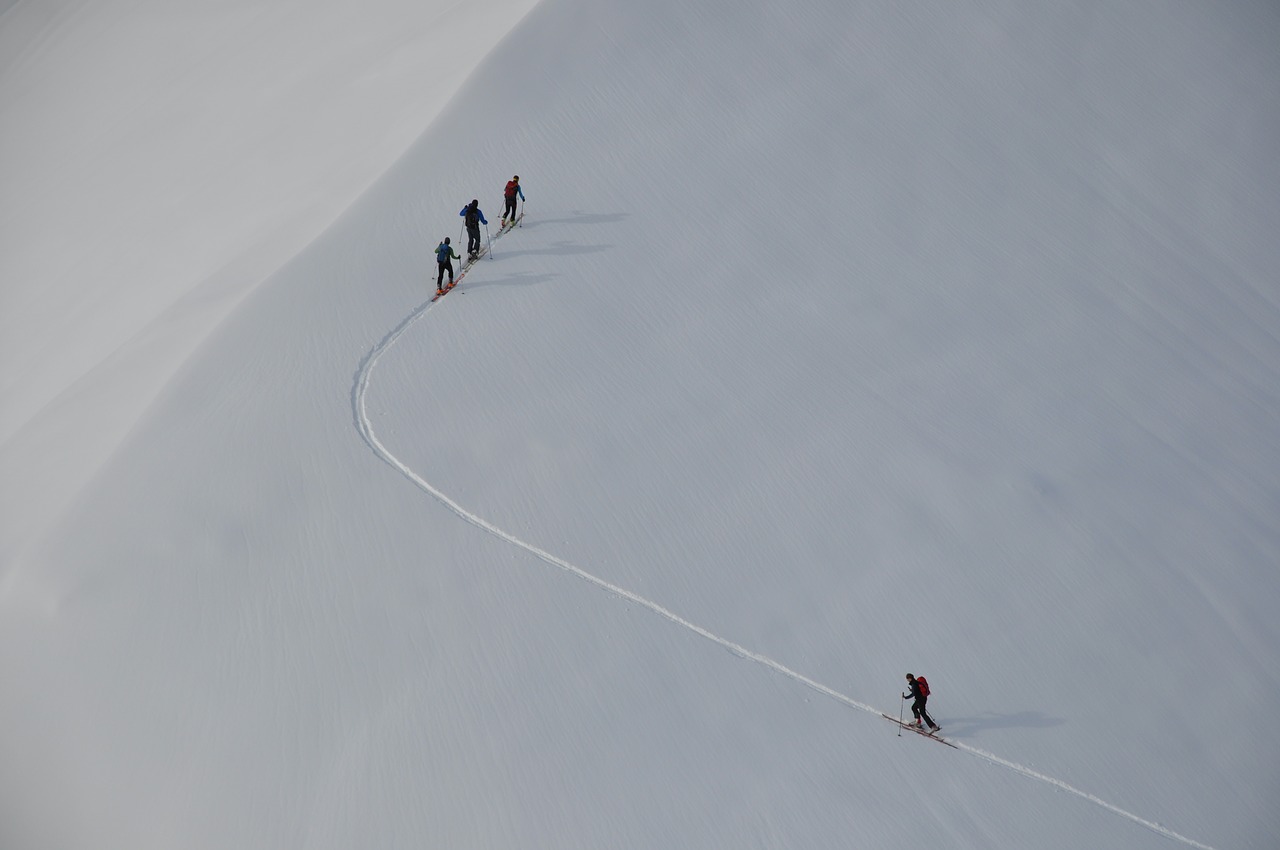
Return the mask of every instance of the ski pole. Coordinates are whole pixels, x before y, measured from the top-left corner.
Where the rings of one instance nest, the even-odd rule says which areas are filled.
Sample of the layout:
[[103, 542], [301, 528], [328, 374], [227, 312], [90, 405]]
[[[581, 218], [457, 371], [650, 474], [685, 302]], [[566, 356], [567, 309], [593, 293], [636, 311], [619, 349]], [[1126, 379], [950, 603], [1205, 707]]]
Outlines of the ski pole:
[[485, 229], [486, 234], [486, 238], [488, 245], [488, 251], [490, 259], [494, 257], [492, 239], [489, 232], [489, 228], [486, 222]]
[[901, 730], [903, 722], [903, 710], [905, 702], [905, 695], [900, 693], [900, 712], [898, 733], [898, 737], [901, 737]]
[[517, 225], [522, 227], [522, 220], [525, 210], [525, 201], [522, 196], [521, 203], [520, 214], [517, 220]]

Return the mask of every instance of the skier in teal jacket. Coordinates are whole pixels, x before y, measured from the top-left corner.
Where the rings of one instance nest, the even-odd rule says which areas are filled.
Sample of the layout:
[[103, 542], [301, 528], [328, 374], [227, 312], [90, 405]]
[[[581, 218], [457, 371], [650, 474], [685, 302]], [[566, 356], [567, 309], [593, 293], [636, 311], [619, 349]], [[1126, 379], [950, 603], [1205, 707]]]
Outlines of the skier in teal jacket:
[[442, 284], [444, 275], [447, 271], [449, 279], [449, 286], [452, 287], [454, 282], [454, 272], [451, 260], [462, 258], [454, 252], [450, 244], [450, 238], [446, 236], [436, 249], [436, 254], [438, 265], [437, 294], [443, 294], [444, 290]]

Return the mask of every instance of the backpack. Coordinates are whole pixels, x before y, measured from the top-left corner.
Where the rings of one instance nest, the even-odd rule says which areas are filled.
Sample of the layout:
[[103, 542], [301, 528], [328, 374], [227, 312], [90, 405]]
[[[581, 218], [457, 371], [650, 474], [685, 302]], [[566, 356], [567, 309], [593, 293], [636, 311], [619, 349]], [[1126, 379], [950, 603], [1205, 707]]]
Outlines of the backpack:
[[468, 227], [478, 227], [478, 221], [479, 217], [478, 212], [478, 208], [475, 208], [468, 206], [465, 215], [465, 222]]
[[922, 676], [918, 676], [914, 679], [919, 685], [921, 694], [925, 697], [930, 697], [930, 689], [927, 680]]
[[515, 197], [518, 184], [513, 180], [507, 182], [504, 192], [505, 198], [509, 200]]
[[436, 253], [438, 263], [446, 263], [451, 259], [452, 251], [452, 247], [441, 243], [438, 247]]

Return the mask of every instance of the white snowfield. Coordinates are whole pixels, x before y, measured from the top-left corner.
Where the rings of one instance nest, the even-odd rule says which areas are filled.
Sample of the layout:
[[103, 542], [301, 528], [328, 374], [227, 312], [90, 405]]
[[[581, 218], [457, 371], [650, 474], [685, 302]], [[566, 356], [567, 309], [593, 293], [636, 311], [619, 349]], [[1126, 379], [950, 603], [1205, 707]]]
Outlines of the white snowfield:
[[[1280, 750], [1265, 730], [1280, 696], [1280, 447], [1280, 156], [1280, 11], [1266, 1], [1172, 7], [1138, 0], [1091, 4], [559, 0], [470, 2], [18, 2], [0, 6], [0, 392], [0, 848], [740, 848], [744, 847], [1271, 848], [1280, 829]], [[436, 243], [460, 236], [459, 208], [477, 197], [496, 235], [504, 183], [518, 173], [527, 214], [445, 299], [433, 303]], [[896, 729], [906, 671], [927, 675], [948, 748]]]

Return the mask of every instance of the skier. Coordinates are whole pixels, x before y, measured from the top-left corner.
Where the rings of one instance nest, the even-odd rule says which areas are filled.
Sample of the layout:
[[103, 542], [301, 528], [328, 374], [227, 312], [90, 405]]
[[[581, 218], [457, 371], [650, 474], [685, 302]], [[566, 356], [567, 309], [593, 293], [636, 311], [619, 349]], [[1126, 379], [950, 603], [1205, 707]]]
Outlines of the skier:
[[[928, 695], [928, 688], [927, 681], [922, 676], [918, 679], [911, 673], [907, 673], [906, 677], [910, 690], [910, 696], [913, 700], [912, 711], [915, 718], [914, 726], [922, 729], [922, 719], [928, 725], [931, 734], [940, 730], [940, 726], [936, 724], [926, 711], [926, 706]], [[903, 699], [909, 698], [907, 693], [903, 693]]]
[[480, 227], [482, 223], [487, 226], [487, 221], [478, 206], [478, 200], [474, 199], [460, 211], [460, 216], [464, 218], [468, 235], [468, 255], [470, 260], [477, 259], [481, 244]]
[[506, 185], [504, 190], [505, 208], [501, 226], [506, 226], [508, 219], [514, 224], [517, 216], [516, 200], [518, 196], [521, 201], [525, 200], [523, 192], [519, 184], [519, 176], [515, 175]]
[[446, 291], [442, 287], [443, 278], [446, 271], [448, 272], [450, 289], [454, 283], [454, 272], [451, 259], [462, 259], [454, 251], [450, 244], [450, 238], [446, 236], [436, 249], [436, 254], [438, 265], [437, 294], [441, 295]]

